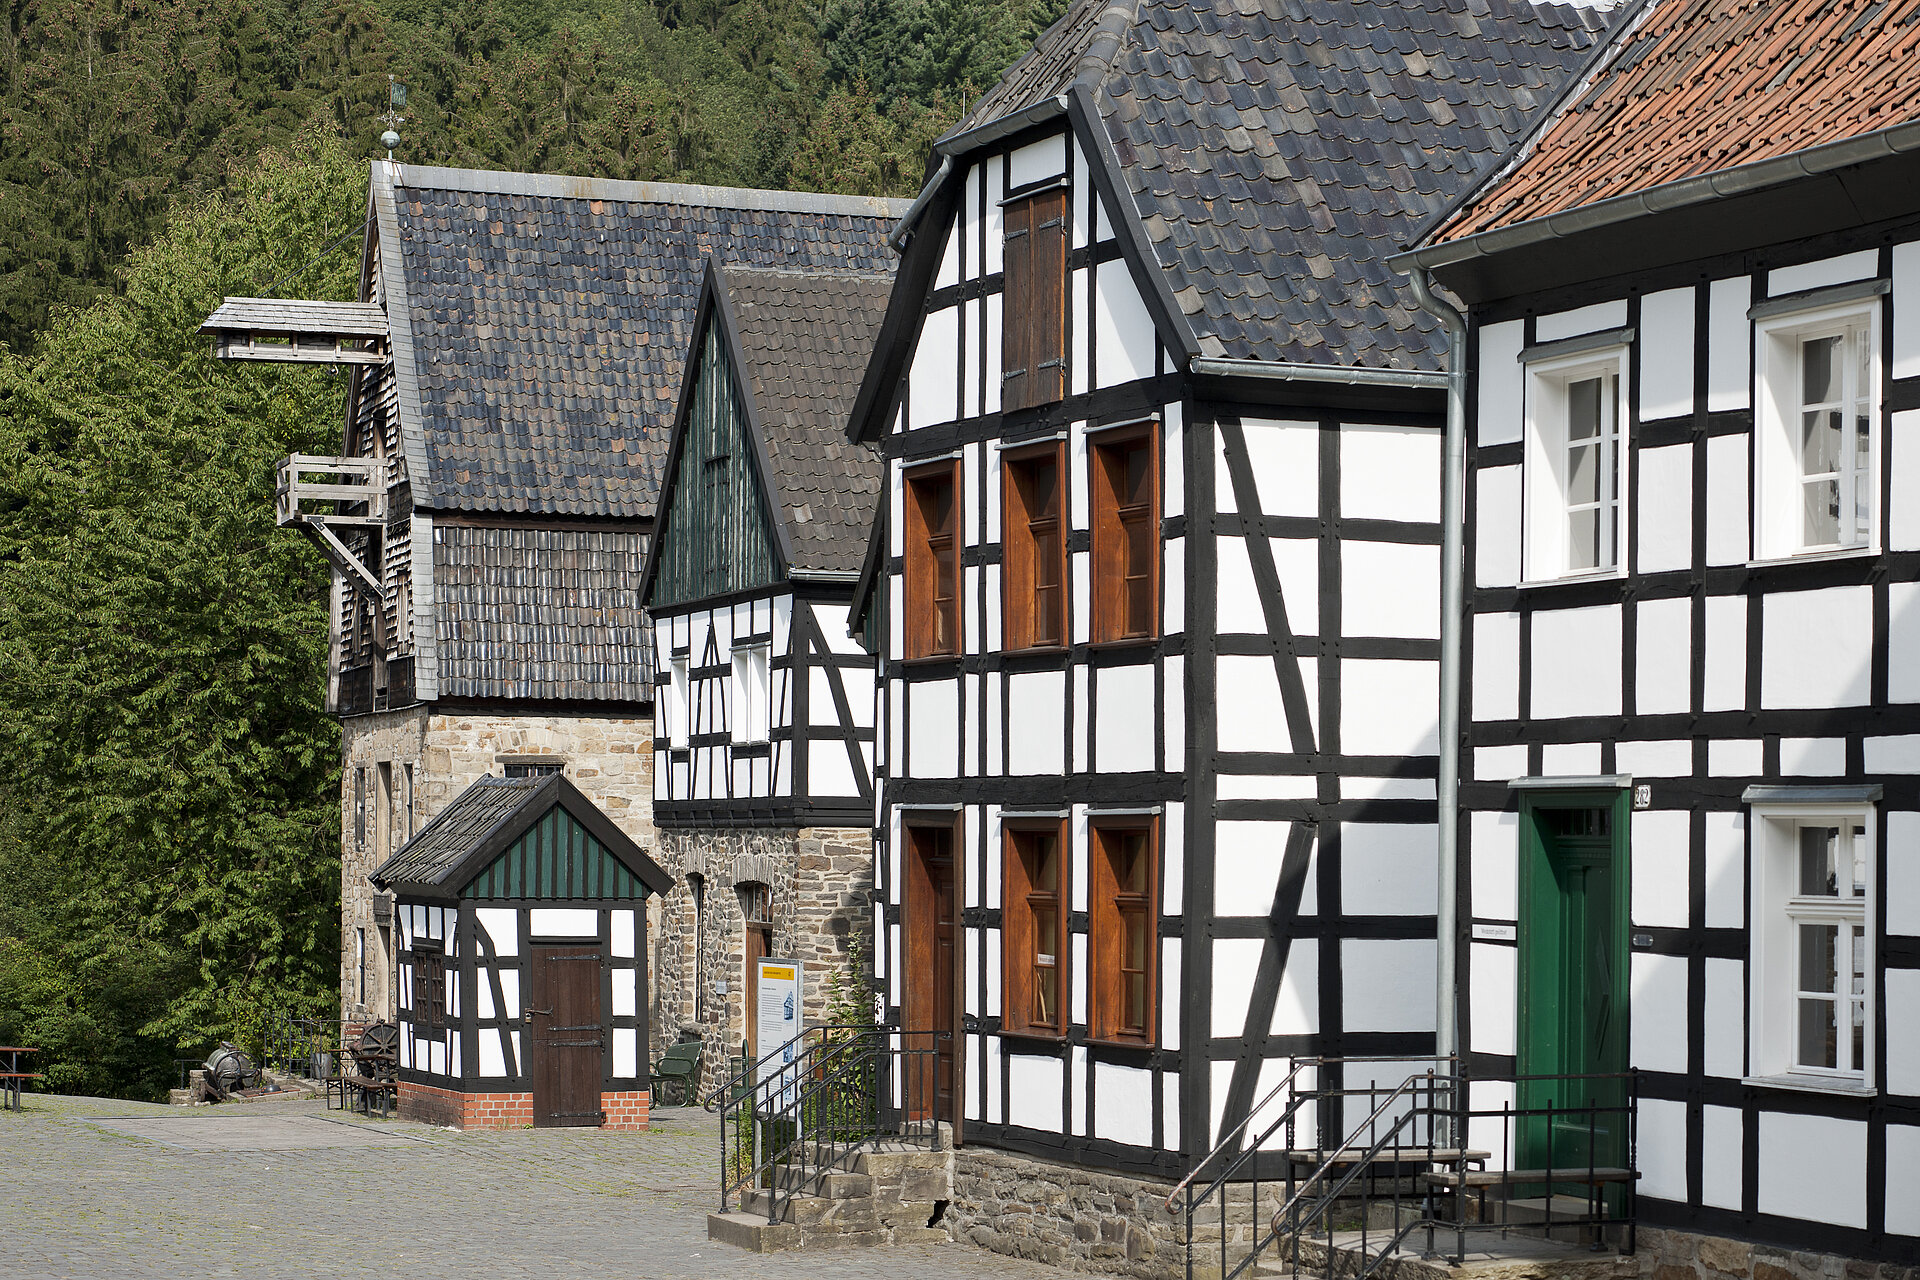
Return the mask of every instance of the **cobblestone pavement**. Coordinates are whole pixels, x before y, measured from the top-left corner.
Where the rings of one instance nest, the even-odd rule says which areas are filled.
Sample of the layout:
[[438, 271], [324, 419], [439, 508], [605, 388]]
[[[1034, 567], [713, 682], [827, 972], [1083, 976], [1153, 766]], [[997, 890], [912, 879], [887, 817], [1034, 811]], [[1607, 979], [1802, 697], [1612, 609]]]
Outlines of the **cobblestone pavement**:
[[586, 1278], [826, 1277], [845, 1278], [1045, 1277], [1061, 1273], [960, 1244], [753, 1256], [705, 1239], [705, 1214], [714, 1207], [718, 1140], [713, 1118], [699, 1111], [662, 1108], [648, 1134], [555, 1130], [461, 1133], [397, 1121], [346, 1119], [312, 1101], [258, 1102], [192, 1110], [118, 1101], [29, 1095], [24, 1113], [0, 1112], [0, 1277], [358, 1277]]

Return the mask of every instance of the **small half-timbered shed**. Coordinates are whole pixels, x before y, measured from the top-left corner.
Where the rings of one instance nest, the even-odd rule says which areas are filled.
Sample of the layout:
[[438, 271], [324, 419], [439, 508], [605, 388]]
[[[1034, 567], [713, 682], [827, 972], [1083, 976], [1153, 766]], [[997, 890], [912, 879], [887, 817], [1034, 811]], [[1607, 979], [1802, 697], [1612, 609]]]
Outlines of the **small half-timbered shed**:
[[633, 839], [652, 840], [654, 675], [640, 588], [681, 375], [707, 260], [761, 267], [887, 270], [894, 256], [884, 240], [904, 201], [373, 163], [357, 305], [232, 300], [205, 329], [229, 358], [323, 360], [350, 366], [341, 458], [289, 458], [282, 476], [281, 522], [305, 526], [335, 561], [328, 705], [343, 724], [341, 993], [344, 1018], [356, 1025], [393, 1015], [391, 919], [365, 876], [477, 777], [563, 772]]
[[559, 776], [477, 780], [369, 878], [396, 897], [399, 1007], [398, 1111], [404, 1118], [464, 1128], [600, 1126], [621, 1129], [647, 1128], [649, 1105], [647, 900], [672, 884], [660, 867], [571, 781]]
[[[1429, 1054], [1434, 1050], [1440, 458], [1445, 336], [1399, 289], [1384, 259], [1510, 147], [1597, 40], [1604, 14], [1518, 0], [1393, 0], [1308, 5], [1080, 0], [936, 148], [940, 165], [916, 205], [886, 322], [851, 428], [888, 458], [884, 513], [858, 603], [882, 659], [879, 973], [889, 1015], [908, 1029], [951, 1031], [939, 1092], [963, 1143], [1142, 1175], [1180, 1174], [1202, 1159], [1300, 1055]], [[995, 1184], [983, 1179], [981, 1230], [994, 1232]]]
[[660, 1038], [695, 1032], [705, 1041], [704, 1074], [711, 1081], [742, 1041], [753, 1042], [756, 960], [769, 955], [806, 960], [821, 972], [807, 987], [808, 1018], [818, 1018], [826, 995], [825, 970], [846, 965], [870, 917], [874, 691], [871, 659], [848, 634], [848, 605], [879, 498], [882, 466], [874, 449], [846, 439], [845, 423], [886, 305], [892, 273], [730, 266], [709, 262], [685, 367], [684, 388], [666, 459], [658, 531], [642, 592], [652, 620], [657, 674], [654, 815], [674, 889], [657, 907], [656, 1000]]
[[1466, 303], [1467, 610], [1460, 901], [1465, 1049], [1479, 1068], [1527, 1073], [1638, 1071], [1639, 1205], [1653, 1274], [1775, 1274], [1867, 1274], [1920, 1260], [1920, 460], [1920, 4], [1912, 0], [1651, 0], [1502, 176], [1471, 197], [1402, 266], [1429, 274]]

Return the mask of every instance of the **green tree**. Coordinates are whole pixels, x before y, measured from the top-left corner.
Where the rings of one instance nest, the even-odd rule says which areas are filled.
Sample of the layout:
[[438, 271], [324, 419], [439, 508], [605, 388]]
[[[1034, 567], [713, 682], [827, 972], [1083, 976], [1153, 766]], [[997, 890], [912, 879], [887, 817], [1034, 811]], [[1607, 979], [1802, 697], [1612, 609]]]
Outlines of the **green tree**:
[[[327, 451], [337, 431], [344, 383], [326, 370], [217, 364], [194, 330], [225, 294], [258, 292], [269, 279], [304, 269], [303, 293], [353, 297], [357, 257], [351, 245], [313, 263], [314, 255], [364, 218], [366, 169], [332, 129], [309, 128], [238, 176], [229, 195], [181, 206], [157, 242], [131, 256], [124, 295], [57, 312], [34, 355], [0, 357], [0, 764], [18, 816], [7, 838], [45, 863], [51, 899], [23, 903], [18, 884], [0, 884], [15, 931], [0, 953], [0, 996], [41, 1002], [7, 1016], [65, 1018], [46, 1039], [202, 1044], [211, 1037], [250, 1037], [263, 1009], [329, 1010], [338, 964], [337, 730], [323, 711], [328, 575], [315, 552], [272, 524], [273, 461], [288, 451]], [[139, 1088], [152, 1069], [119, 1083]]]

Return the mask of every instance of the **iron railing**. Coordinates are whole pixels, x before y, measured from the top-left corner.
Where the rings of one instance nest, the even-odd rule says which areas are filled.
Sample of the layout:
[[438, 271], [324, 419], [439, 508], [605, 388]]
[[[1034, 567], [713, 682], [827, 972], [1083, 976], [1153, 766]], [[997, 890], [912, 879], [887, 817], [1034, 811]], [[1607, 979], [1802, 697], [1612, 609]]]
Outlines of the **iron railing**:
[[[1233, 1280], [1273, 1251], [1291, 1274], [1364, 1279], [1419, 1232], [1425, 1256], [1434, 1257], [1445, 1234], [1444, 1256], [1457, 1266], [1466, 1256], [1468, 1233], [1490, 1230], [1635, 1250], [1637, 1077], [1632, 1073], [1541, 1076], [1467, 1076], [1453, 1059], [1313, 1058], [1296, 1060], [1290, 1071], [1168, 1196], [1168, 1209], [1185, 1193], [1187, 1276], [1200, 1272]], [[1417, 1063], [1422, 1068], [1395, 1080], [1401, 1069]]]
[[325, 1078], [338, 1058], [340, 1023], [295, 1016], [283, 1010], [275, 1010], [263, 1024], [262, 1067], [302, 1077]]
[[850, 1171], [857, 1153], [886, 1141], [941, 1148], [940, 1045], [952, 1033], [904, 1031], [866, 1026], [814, 1027], [743, 1068], [702, 1100], [707, 1110], [721, 1113], [721, 1212], [728, 1212], [751, 1191], [763, 1191], [769, 1222], [778, 1222], [794, 1196], [816, 1191], [830, 1172]]

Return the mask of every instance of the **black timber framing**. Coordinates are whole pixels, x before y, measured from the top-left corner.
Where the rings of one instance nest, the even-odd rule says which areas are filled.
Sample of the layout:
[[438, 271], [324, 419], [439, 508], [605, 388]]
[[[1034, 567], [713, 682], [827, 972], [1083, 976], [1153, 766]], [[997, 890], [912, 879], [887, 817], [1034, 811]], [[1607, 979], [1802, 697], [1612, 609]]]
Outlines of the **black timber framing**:
[[[1920, 733], [1920, 704], [1891, 702], [1888, 585], [1920, 582], [1920, 551], [1887, 551], [1801, 562], [1709, 564], [1708, 441], [1746, 436], [1746, 533], [1752, 554], [1757, 469], [1751, 445], [1758, 370], [1750, 366], [1746, 408], [1716, 411], [1709, 406], [1711, 280], [1746, 279], [1752, 305], [1767, 301], [1769, 271], [1869, 249], [1878, 252], [1877, 278], [1890, 278], [1892, 245], [1920, 240], [1920, 219], [1910, 212], [1842, 228], [1816, 222], [1812, 199], [1892, 175], [1890, 168], [1810, 183], [1770, 197], [1716, 202], [1672, 240], [1664, 233], [1680, 224], [1650, 218], [1627, 224], [1635, 247], [1618, 258], [1601, 257], [1596, 236], [1555, 245], [1555, 256], [1591, 269], [1606, 261], [1627, 264], [1614, 275], [1521, 288], [1527, 266], [1518, 257], [1454, 279], [1462, 288], [1504, 291], [1471, 311], [1470, 350], [1489, 324], [1520, 320], [1532, 342], [1534, 317], [1621, 299], [1635, 328], [1647, 293], [1692, 290], [1692, 407], [1683, 416], [1647, 421], [1638, 417], [1642, 343], [1629, 344], [1628, 483], [1622, 523], [1633, 532], [1626, 575], [1601, 582], [1489, 587], [1468, 585], [1468, 615], [1517, 614], [1520, 650], [1517, 714], [1513, 719], [1468, 719], [1463, 727], [1463, 777], [1472, 779], [1471, 752], [1480, 747], [1525, 747], [1529, 774], [1541, 774], [1544, 747], [1577, 743], [1603, 743], [1602, 772], [1616, 772], [1617, 754], [1641, 743], [1687, 744], [1690, 773], [1649, 783], [1652, 808], [1688, 815], [1686, 926], [1634, 926], [1637, 952], [1686, 962], [1685, 1071], [1642, 1072], [1641, 1096], [1684, 1106], [1684, 1201], [1641, 1195], [1638, 1215], [1650, 1225], [1890, 1262], [1910, 1261], [1914, 1239], [1886, 1231], [1888, 1127], [1920, 1124], [1920, 1097], [1887, 1091], [1888, 970], [1920, 968], [1920, 947], [1886, 929], [1888, 812], [1920, 810], [1920, 777], [1866, 771], [1866, 740]], [[1868, 921], [1877, 959], [1873, 975], [1876, 1093], [1868, 1096], [1794, 1091], [1707, 1072], [1706, 973], [1709, 960], [1741, 962], [1740, 1050], [1743, 1070], [1750, 1070], [1754, 908], [1750, 879], [1756, 818], [1742, 794], [1755, 779], [1778, 785], [1879, 786], [1875, 890], [1881, 907]], [[1762, 705], [1763, 603], [1770, 595], [1837, 587], [1863, 588], [1873, 604], [1865, 706], [1779, 710]], [[1759, 1211], [1761, 1116], [1817, 1116], [1862, 1124], [1866, 1134], [1864, 1227], [1843, 1226]], [[1622, 630], [1620, 714], [1535, 719], [1531, 708], [1532, 621], [1543, 612], [1590, 605], [1618, 606]], [[1689, 469], [1687, 566], [1650, 573], [1640, 568], [1640, 452], [1663, 447], [1686, 448]], [[1687, 711], [1654, 713], [1641, 709], [1635, 640], [1639, 607], [1664, 600], [1689, 602]], [[1892, 298], [1878, 300], [1881, 458], [1876, 481], [1883, 548], [1888, 510], [1919, 495], [1895, 491], [1892, 414], [1920, 404], [1920, 379], [1892, 379]], [[1707, 819], [1716, 814], [1744, 814], [1741, 924], [1707, 925]], [[1707, 601], [1742, 600], [1744, 678], [1738, 707], [1707, 711]], [[1742, 1134], [1739, 1209], [1705, 1203], [1706, 1107], [1738, 1110]], [[1481, 473], [1521, 465], [1521, 449], [1512, 444], [1479, 445], [1478, 387], [1469, 387], [1468, 511], [1478, 511]], [[1781, 741], [1816, 737], [1841, 743], [1842, 774], [1807, 780], [1782, 770]], [[1463, 782], [1461, 848], [1470, 851], [1471, 813], [1515, 811], [1515, 795], [1501, 779]], [[1709, 744], [1735, 740], [1759, 742], [1759, 774], [1713, 775]], [[1461, 860], [1460, 985], [1471, 990], [1473, 949], [1497, 944], [1469, 939], [1472, 857]], [[1471, 625], [1462, 677], [1464, 706], [1474, 705]], [[1464, 559], [1472, 575], [1481, 533], [1469, 518]], [[1865, 215], [1890, 207], [1891, 192], [1878, 187]], [[1470, 1001], [1461, 1020], [1464, 1043], [1474, 1043]], [[1915, 160], [1903, 162], [1910, 200]], [[1863, 216], [1845, 205], [1822, 216]], [[1748, 220], [1770, 210], [1779, 221]]]

